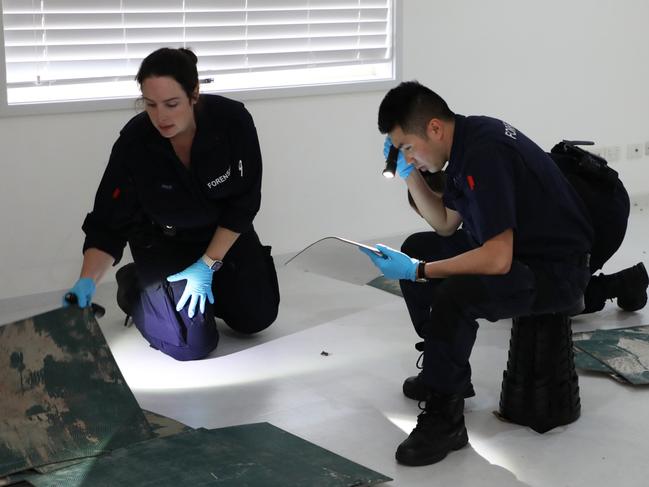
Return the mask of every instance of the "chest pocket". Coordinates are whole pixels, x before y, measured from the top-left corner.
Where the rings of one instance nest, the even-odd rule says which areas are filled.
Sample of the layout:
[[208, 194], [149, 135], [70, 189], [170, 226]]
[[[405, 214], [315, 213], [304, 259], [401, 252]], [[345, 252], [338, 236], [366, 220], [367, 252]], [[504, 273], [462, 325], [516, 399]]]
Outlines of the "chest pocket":
[[171, 223], [183, 218], [183, 216], [196, 210], [197, 206], [195, 199], [188, 191], [184, 183], [176, 179], [166, 178], [156, 178], [151, 181], [150, 185], [151, 196], [145, 204], [150, 215], [159, 223]]

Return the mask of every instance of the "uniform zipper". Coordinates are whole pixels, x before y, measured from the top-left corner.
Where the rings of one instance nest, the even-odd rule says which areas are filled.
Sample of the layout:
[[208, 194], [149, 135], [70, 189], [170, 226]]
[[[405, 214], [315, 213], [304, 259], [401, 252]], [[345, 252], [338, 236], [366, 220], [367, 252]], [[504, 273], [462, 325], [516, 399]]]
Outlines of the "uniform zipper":
[[243, 164], [241, 159], [239, 162], [239, 169], [242, 179], [243, 177]]

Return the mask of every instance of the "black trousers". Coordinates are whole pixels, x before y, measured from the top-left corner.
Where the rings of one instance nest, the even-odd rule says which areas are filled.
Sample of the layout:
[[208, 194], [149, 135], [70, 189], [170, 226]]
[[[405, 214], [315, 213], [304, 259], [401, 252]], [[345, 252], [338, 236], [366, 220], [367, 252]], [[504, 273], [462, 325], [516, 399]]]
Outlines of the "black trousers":
[[[567, 172], [566, 176], [577, 191], [589, 212], [594, 231], [594, 239], [591, 251], [590, 270], [591, 274], [595, 274], [614, 254], [619, 248], [625, 236], [630, 210], [630, 202], [628, 194], [619, 178], [614, 187], [607, 187], [572, 173]], [[584, 296], [585, 305], [583, 313], [589, 313], [600, 310], [604, 305], [608, 281], [606, 277], [595, 276], [589, 283]]]
[[[580, 301], [590, 275], [585, 257], [576, 256], [561, 262], [542, 261], [531, 263], [514, 260], [509, 272], [504, 275], [461, 275], [440, 279], [432, 279], [423, 284], [403, 279], [400, 284], [415, 331], [425, 341], [423, 368], [423, 381], [436, 391], [445, 394], [462, 393], [471, 379], [471, 367], [469, 361], [478, 328], [477, 319], [484, 318], [490, 321], [536, 313], [562, 311], [570, 308]], [[442, 237], [434, 232], [417, 233], [407, 238], [401, 250], [412, 257], [427, 261], [449, 258], [474, 248], [474, 244], [462, 229], [449, 237]]]
[[572, 173], [564, 173], [577, 192], [588, 210], [594, 232], [593, 245], [591, 251], [590, 265], [591, 275], [601, 268], [610, 259], [619, 248], [625, 236], [630, 210], [630, 202], [628, 194], [621, 181], [617, 180], [616, 185], [612, 188], [607, 188]]
[[131, 315], [137, 328], [153, 347], [179, 360], [193, 360], [203, 358], [216, 348], [219, 339], [214, 317], [220, 317], [231, 329], [244, 334], [256, 333], [270, 326], [277, 317], [280, 298], [278, 281], [270, 247], [261, 244], [255, 230], [241, 234], [226, 256], [222, 268], [213, 275], [212, 287], [215, 301], [213, 305], [207, 302], [204, 315], [197, 309], [194, 317], [189, 318], [186, 305], [181, 311], [176, 311], [176, 304], [182, 294], [186, 284], [185, 280], [171, 283], [166, 280], [167, 276], [182, 270], [202, 256], [208, 243], [190, 243], [169, 239], [147, 248], [131, 247], [135, 262], [118, 270], [118, 301], [126, 313]]

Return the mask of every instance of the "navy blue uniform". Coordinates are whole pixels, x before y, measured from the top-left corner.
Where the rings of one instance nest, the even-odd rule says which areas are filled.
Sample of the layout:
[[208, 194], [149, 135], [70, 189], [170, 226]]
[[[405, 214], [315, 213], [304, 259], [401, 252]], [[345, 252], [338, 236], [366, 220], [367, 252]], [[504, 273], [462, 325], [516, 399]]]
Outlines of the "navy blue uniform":
[[[273, 322], [277, 314], [279, 299], [277, 279], [269, 248], [261, 245], [253, 227], [253, 220], [260, 207], [262, 163], [256, 130], [251, 116], [241, 103], [217, 95], [202, 95], [195, 109], [196, 132], [192, 146], [190, 167], [185, 167], [175, 153], [169, 140], [161, 136], [144, 112], [137, 115], [126, 124], [114, 146], [96, 196], [93, 211], [86, 217], [83, 227], [86, 237], [84, 248], [97, 248], [111, 254], [118, 263], [128, 241], [136, 268], [138, 298], [131, 313], [136, 325], [151, 344], [176, 358], [184, 360], [204, 357], [215, 347], [218, 339], [213, 318], [214, 313], [237, 331], [249, 333], [264, 329]], [[198, 313], [190, 320], [186, 308], [176, 313], [175, 305], [187, 281], [168, 283], [166, 277], [184, 269], [203, 255], [218, 226], [242, 233], [224, 259], [224, 265], [213, 277], [215, 308], [208, 304], [205, 315]]]
[[462, 275], [430, 280], [427, 284], [399, 281], [415, 328], [425, 340], [423, 380], [440, 393], [463, 393], [470, 379], [469, 357], [475, 340], [478, 318], [493, 320], [529, 314], [566, 310], [581, 298], [589, 277], [587, 255], [591, 248], [593, 232], [586, 209], [575, 191], [549, 156], [522, 133], [507, 123], [493, 118], [456, 116], [453, 143], [446, 172], [447, 178], [443, 199], [445, 206], [459, 212], [463, 219], [462, 228], [449, 237], [442, 237], [432, 231], [409, 236], [401, 249], [410, 256], [427, 261], [449, 258], [477, 247], [508, 229], [513, 229], [513, 263], [506, 275]]

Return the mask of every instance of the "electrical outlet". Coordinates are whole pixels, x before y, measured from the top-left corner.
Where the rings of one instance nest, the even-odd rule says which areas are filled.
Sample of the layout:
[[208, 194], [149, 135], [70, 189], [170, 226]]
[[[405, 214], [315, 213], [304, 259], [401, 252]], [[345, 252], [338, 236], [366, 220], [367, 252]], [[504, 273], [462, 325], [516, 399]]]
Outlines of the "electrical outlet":
[[649, 156], [649, 141], [647, 142], [645, 142], [644, 151], [645, 156]]
[[608, 162], [615, 162], [619, 161], [620, 157], [620, 146], [611, 146], [604, 148], [606, 152], [606, 157], [605, 157]]
[[643, 149], [642, 144], [631, 144], [627, 145], [627, 159], [634, 159], [641, 158], [643, 154]]

